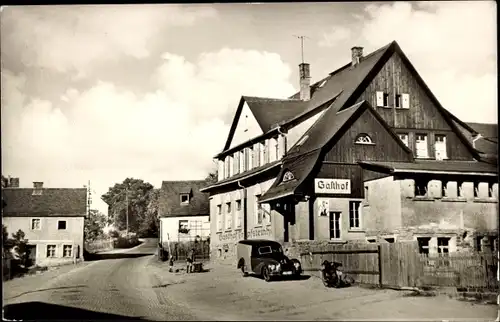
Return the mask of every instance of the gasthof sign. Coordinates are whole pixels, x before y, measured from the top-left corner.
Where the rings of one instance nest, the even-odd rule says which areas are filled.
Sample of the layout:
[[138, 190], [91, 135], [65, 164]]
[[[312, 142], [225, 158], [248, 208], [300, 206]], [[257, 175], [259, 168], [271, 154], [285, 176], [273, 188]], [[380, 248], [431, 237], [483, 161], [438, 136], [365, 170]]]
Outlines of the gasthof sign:
[[338, 194], [351, 194], [351, 184], [350, 179], [327, 179], [315, 178], [315, 193]]

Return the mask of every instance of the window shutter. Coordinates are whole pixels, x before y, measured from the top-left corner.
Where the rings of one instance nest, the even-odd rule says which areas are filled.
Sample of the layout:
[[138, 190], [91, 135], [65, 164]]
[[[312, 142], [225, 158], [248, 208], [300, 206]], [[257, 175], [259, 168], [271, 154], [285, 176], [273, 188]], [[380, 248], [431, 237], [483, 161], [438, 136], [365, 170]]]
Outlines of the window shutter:
[[377, 91], [376, 94], [377, 106], [379, 107], [383, 107], [384, 105], [384, 93], [380, 91]]
[[402, 103], [402, 108], [405, 109], [409, 109], [410, 107], [410, 99], [409, 94], [403, 94], [401, 95]]

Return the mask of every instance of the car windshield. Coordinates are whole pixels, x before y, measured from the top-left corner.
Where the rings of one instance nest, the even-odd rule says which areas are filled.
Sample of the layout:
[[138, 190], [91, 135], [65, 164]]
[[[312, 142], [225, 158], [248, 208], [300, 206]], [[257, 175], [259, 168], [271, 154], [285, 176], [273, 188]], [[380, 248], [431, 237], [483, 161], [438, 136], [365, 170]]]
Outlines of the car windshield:
[[258, 251], [259, 255], [267, 255], [282, 254], [283, 252], [281, 246], [277, 246], [274, 245], [270, 246], [262, 246], [258, 248]]

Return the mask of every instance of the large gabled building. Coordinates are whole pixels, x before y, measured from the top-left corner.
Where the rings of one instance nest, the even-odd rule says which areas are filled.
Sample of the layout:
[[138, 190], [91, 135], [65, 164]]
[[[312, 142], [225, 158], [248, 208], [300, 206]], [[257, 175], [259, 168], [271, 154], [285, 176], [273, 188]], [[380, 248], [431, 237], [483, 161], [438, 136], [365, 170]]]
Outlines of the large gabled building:
[[422, 252], [444, 252], [477, 247], [477, 241], [487, 236], [494, 239], [498, 223], [498, 185], [496, 164], [483, 162], [488, 158], [472, 145], [478, 132], [442, 107], [396, 42], [393, 42], [364, 57], [362, 47], [351, 48], [352, 61], [310, 86], [309, 64], [300, 64], [300, 92], [287, 99], [256, 98], [243, 96], [238, 107], [223, 151], [214, 157], [219, 161], [219, 181], [201, 191], [210, 192], [211, 238], [212, 255], [222, 258], [232, 258], [236, 242], [241, 239], [266, 237], [285, 243], [303, 240], [326, 240], [339, 243], [376, 241], [419, 240]]

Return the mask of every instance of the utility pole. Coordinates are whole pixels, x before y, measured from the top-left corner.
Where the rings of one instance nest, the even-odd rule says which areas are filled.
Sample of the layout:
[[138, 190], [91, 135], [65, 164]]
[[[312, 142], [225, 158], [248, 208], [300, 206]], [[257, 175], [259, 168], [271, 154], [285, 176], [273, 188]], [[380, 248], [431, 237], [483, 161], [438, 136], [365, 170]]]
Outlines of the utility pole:
[[128, 238], [129, 232], [129, 208], [128, 193], [128, 189], [127, 187], [126, 194], [126, 234]]

